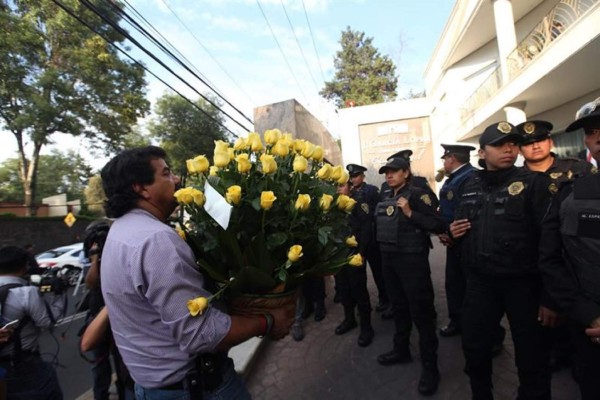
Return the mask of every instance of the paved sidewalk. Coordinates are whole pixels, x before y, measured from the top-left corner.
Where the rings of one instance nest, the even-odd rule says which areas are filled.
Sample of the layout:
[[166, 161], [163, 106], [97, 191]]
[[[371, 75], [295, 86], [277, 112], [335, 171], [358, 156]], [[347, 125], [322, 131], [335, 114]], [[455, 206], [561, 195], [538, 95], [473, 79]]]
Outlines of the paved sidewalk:
[[[333, 303], [333, 283], [328, 279], [326, 304], [328, 311], [327, 317], [322, 322], [315, 322], [312, 318], [305, 322], [305, 339], [297, 343], [289, 336], [280, 341], [269, 341], [264, 344], [246, 375], [249, 389], [254, 399], [268, 400], [325, 399], [423, 399], [416, 389], [420, 373], [420, 364], [418, 352], [418, 335], [414, 329], [410, 347], [415, 361], [409, 364], [384, 367], [377, 363], [376, 356], [392, 349], [393, 321], [383, 321], [378, 313], [373, 313], [373, 323], [376, 334], [374, 342], [366, 349], [357, 346], [358, 328], [342, 336], [334, 335], [334, 328], [344, 319], [341, 305]], [[438, 392], [429, 398], [465, 400], [471, 398], [468, 380], [463, 371], [464, 364], [460, 337], [440, 338], [439, 363], [442, 378]], [[494, 360], [494, 373], [495, 399], [506, 400], [516, 398], [518, 379], [514, 365], [513, 345], [508, 330], [504, 352]], [[445, 249], [437, 244], [430, 257], [436, 300], [436, 307], [438, 314], [438, 325], [442, 326], [447, 320], [444, 284]], [[552, 391], [554, 400], [575, 400], [581, 397], [568, 369], [553, 374]], [[369, 274], [369, 287], [372, 303], [376, 304], [376, 289]], [[508, 326], [506, 319], [502, 325]]]

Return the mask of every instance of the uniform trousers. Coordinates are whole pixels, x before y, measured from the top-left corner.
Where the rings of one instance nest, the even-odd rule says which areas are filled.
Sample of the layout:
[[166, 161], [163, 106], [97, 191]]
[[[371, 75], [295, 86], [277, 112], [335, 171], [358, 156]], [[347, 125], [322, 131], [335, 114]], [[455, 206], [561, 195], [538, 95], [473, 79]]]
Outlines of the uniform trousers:
[[460, 249], [458, 245], [446, 247], [445, 285], [448, 311], [449, 319], [459, 326], [461, 326], [462, 307], [464, 300], [466, 288], [466, 277], [460, 262]]
[[500, 322], [505, 312], [509, 322], [515, 349], [515, 358], [520, 383], [517, 399], [550, 399], [550, 373], [548, 363], [548, 353], [544, 345], [542, 326], [537, 320], [540, 303], [541, 280], [539, 276], [509, 277], [476, 273], [468, 273], [466, 295], [463, 309], [462, 342], [466, 363], [465, 371], [469, 376], [474, 400], [493, 399], [492, 390], [492, 349]]
[[590, 341], [590, 337], [584, 334], [586, 327], [582, 325], [573, 323], [570, 327], [572, 341], [576, 351], [575, 356], [575, 376], [578, 382], [581, 392], [582, 400], [596, 400], [600, 399], [600, 345]]
[[336, 274], [337, 287], [341, 297], [341, 301], [344, 306], [353, 309], [357, 306], [360, 315], [368, 315], [371, 311], [370, 299], [367, 287], [367, 281], [366, 266], [364, 263], [361, 267], [345, 266]]
[[436, 333], [436, 320], [437, 316], [434, 305], [434, 296], [428, 255], [429, 251], [427, 250], [421, 253], [413, 254], [407, 254], [395, 252], [382, 252], [382, 258], [383, 274], [392, 306], [396, 331], [394, 337], [394, 349], [401, 351], [408, 347], [413, 322], [417, 329], [419, 334], [419, 349], [423, 363], [437, 363], [438, 339]]
[[373, 240], [367, 245], [366, 258], [368, 263], [370, 267], [372, 273], [373, 279], [377, 288], [378, 294], [378, 299], [379, 303], [385, 303], [389, 302], [389, 297], [387, 293], [387, 289], [383, 275], [381, 253], [378, 244]]

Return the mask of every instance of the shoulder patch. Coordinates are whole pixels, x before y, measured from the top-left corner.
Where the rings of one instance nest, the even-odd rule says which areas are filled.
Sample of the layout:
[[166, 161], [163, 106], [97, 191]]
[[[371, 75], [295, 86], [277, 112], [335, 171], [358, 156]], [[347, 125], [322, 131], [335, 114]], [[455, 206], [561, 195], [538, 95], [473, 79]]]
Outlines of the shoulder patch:
[[452, 190], [449, 190], [446, 195], [447, 200], [452, 200], [454, 198], [454, 194]]
[[432, 205], [432, 201], [429, 195], [428, 194], [424, 194], [420, 196], [420, 198], [426, 205], [430, 206]]

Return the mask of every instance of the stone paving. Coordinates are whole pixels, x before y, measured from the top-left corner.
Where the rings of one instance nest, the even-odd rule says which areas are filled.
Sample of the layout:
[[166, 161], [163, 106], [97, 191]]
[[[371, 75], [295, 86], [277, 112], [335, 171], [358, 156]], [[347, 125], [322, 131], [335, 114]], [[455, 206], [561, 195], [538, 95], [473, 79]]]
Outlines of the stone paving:
[[[344, 319], [341, 305], [333, 303], [333, 282], [328, 278], [326, 303], [328, 315], [322, 322], [316, 322], [311, 318], [304, 323], [306, 337], [300, 342], [296, 342], [289, 336], [280, 341], [270, 341], [265, 343], [246, 374], [247, 385], [254, 399], [274, 400], [317, 399], [423, 399], [417, 390], [420, 368], [417, 332], [413, 330], [411, 349], [414, 361], [408, 364], [383, 367], [377, 363], [376, 356], [392, 349], [393, 321], [383, 321], [379, 313], [373, 313], [373, 324], [376, 334], [374, 341], [369, 347], [362, 348], [357, 345], [358, 329], [353, 330], [342, 336], [334, 335], [334, 328]], [[461, 347], [461, 340], [459, 336], [451, 338], [440, 338], [439, 363], [442, 378], [438, 392], [431, 399], [465, 400], [471, 398], [468, 380], [463, 371], [464, 363]], [[513, 345], [508, 330], [503, 353], [494, 360], [494, 375], [495, 399], [500, 400], [516, 399], [518, 379], [514, 364]], [[445, 250], [437, 244], [430, 256], [438, 316], [438, 325], [442, 326], [447, 320], [444, 284], [444, 271]], [[580, 398], [577, 386], [572, 380], [570, 371], [563, 369], [553, 375], [552, 398], [556, 400], [576, 400]], [[369, 287], [372, 303], [376, 303], [376, 289], [369, 274]], [[502, 325], [508, 326], [506, 319]]]

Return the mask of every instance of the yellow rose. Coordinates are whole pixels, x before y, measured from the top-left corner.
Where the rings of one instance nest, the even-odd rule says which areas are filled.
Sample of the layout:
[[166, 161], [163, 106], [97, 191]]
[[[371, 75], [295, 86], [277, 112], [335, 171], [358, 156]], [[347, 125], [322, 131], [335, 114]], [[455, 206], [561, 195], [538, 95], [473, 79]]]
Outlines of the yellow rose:
[[214, 154], [219, 153], [227, 153], [228, 151], [229, 144], [226, 142], [221, 140], [217, 140], [213, 142], [215, 143]]
[[324, 151], [322, 147], [320, 146], [315, 146], [314, 152], [313, 152], [312, 156], [313, 160], [318, 161], [322, 161], [324, 157]]
[[351, 236], [346, 238], [345, 243], [350, 247], [357, 247], [358, 245], [358, 243], [354, 235]]
[[192, 187], [186, 187], [188, 188], [184, 188], [177, 190], [174, 194], [174, 196], [179, 204], [191, 204], [194, 200], [194, 199], [191, 192]]
[[241, 192], [241, 187], [237, 185], [233, 185], [228, 188], [225, 196], [228, 203], [236, 205], [240, 203], [242, 193]]
[[308, 163], [306, 158], [300, 155], [296, 155], [293, 162], [293, 170], [296, 172], [300, 173], [305, 172], [308, 166]]
[[214, 153], [213, 157], [215, 166], [221, 168], [225, 167], [229, 164], [230, 160], [230, 156], [227, 150], [223, 152]]
[[293, 137], [291, 133], [284, 133], [281, 138], [280, 141], [282, 141], [287, 147], [291, 149], [294, 145], [294, 141]]
[[247, 140], [247, 144], [253, 152], [257, 152], [263, 149], [263, 145], [260, 138], [259, 134], [255, 132], [249, 132]]
[[264, 133], [264, 139], [266, 143], [270, 145], [274, 145], [281, 137], [281, 133], [279, 129], [274, 129], [270, 130], [266, 130]]
[[246, 149], [248, 145], [246, 139], [244, 138], [239, 138], [235, 141], [234, 146], [234, 150], [239, 151], [244, 150]]
[[277, 199], [272, 191], [264, 191], [261, 193], [260, 204], [261, 208], [265, 210], [269, 210], [273, 206], [273, 202]]
[[231, 161], [235, 159], [235, 152], [234, 148], [230, 147], [228, 149], [228, 153], [230, 160]]
[[349, 258], [348, 264], [351, 266], [357, 267], [361, 267], [363, 264], [363, 259], [361, 255], [359, 254], [355, 254]]
[[289, 146], [282, 140], [278, 140], [272, 148], [272, 153], [278, 156], [283, 157], [287, 156], [289, 153]]
[[302, 156], [307, 157], [305, 158], [310, 158], [313, 154], [315, 150], [315, 145], [312, 143], [308, 141], [305, 141], [304, 146], [301, 152]]
[[208, 299], [204, 297], [197, 297], [197, 298], [190, 300], [187, 301], [187, 307], [192, 317], [193, 316], [202, 315], [204, 311], [208, 308]]
[[176, 227], [176, 231], [180, 237], [184, 240], [186, 239], [186, 235], [184, 230], [178, 226]]
[[302, 250], [302, 246], [300, 245], [294, 245], [292, 246], [291, 246], [288, 252], [288, 258], [291, 262], [295, 262], [299, 260], [303, 255]]
[[277, 164], [273, 156], [271, 155], [265, 154], [260, 155], [260, 159], [262, 166], [262, 170], [263, 174], [269, 174], [274, 173], [277, 169]]
[[309, 194], [299, 194], [295, 203], [295, 208], [300, 211], [305, 211], [309, 209], [310, 205], [311, 199]]
[[340, 165], [332, 167], [333, 168], [330, 175], [330, 179], [334, 181], [338, 181], [341, 178], [342, 174], [344, 171], [343, 167]]
[[343, 195], [339, 195], [336, 203], [339, 209], [346, 212], [350, 212], [356, 203], [356, 201], [348, 196], [341, 194]]
[[340, 177], [336, 182], [340, 185], [347, 183], [349, 179], [349, 173], [346, 171], [342, 171], [342, 173]]
[[219, 171], [219, 168], [215, 166], [210, 166], [209, 171], [209, 175], [212, 176], [217, 176], [217, 172]]
[[199, 206], [202, 207], [204, 204], [206, 200], [204, 193], [202, 191], [192, 188], [191, 193], [194, 203]]
[[332, 166], [329, 164], [325, 164], [318, 170], [317, 175], [319, 179], [325, 180], [329, 178], [330, 178], [332, 171]]
[[297, 139], [293, 141], [293, 148], [297, 153], [301, 153], [304, 147], [305, 140]]
[[331, 208], [331, 205], [333, 201], [333, 196], [332, 196], [328, 194], [323, 194], [320, 200], [320, 206], [322, 210], [327, 211]]
[[187, 169], [189, 173], [202, 173], [207, 171], [209, 167], [209, 161], [204, 155], [200, 155], [194, 158], [186, 160]]
[[252, 163], [249, 160], [249, 156], [247, 153], [243, 153], [236, 156], [235, 160], [237, 163], [237, 168], [238, 172], [242, 173], [246, 173], [249, 172], [252, 167]]

